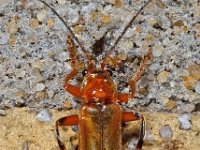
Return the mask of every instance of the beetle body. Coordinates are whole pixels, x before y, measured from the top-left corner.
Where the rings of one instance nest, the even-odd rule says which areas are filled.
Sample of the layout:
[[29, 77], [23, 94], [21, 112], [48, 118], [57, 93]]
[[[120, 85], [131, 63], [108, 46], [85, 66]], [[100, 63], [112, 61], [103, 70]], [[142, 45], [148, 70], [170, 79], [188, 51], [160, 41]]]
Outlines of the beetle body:
[[114, 102], [115, 103], [105, 104], [107, 105], [101, 104], [84, 104], [81, 108], [80, 112], [79, 129], [79, 149], [82, 150], [122, 150], [121, 124], [122, 114], [121, 108], [119, 104]]

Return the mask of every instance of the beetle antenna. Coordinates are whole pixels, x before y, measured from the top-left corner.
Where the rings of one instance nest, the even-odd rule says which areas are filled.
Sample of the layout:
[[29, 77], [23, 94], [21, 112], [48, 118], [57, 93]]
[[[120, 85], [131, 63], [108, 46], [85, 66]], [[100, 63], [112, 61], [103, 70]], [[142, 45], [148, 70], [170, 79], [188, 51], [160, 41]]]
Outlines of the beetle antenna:
[[119, 42], [123, 36], [126, 32], [127, 30], [132, 24], [138, 16], [143, 10], [152, 0], [150, 0], [146, 2], [133, 17], [130, 21], [126, 26], [121, 34], [117, 39], [114, 44], [110, 49], [108, 53], [106, 55], [101, 65], [102, 70], [104, 70], [104, 69], [106, 62], [107, 59], [111, 54], [114, 50], [116, 46]]
[[49, 4], [42, 0], [37, 0], [41, 2], [49, 8], [51, 9], [54, 14], [58, 17], [65, 26], [72, 36], [75, 41], [76, 41], [78, 45], [85, 54], [88, 60], [89, 64], [87, 65], [91, 65], [92, 61], [91, 62], [91, 58], [89, 54], [82, 45], [81, 43], [75, 35], [71, 29], [67, 24], [63, 18], [58, 14], [56, 10], [49, 5]]

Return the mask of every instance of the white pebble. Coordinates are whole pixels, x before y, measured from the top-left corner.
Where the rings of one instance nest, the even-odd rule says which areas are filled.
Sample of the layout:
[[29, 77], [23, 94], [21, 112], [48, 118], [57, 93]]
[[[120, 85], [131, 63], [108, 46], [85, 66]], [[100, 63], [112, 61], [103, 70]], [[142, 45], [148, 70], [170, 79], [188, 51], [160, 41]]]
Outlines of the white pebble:
[[155, 141], [155, 139], [154, 135], [149, 132], [147, 132], [145, 138], [148, 142], [149, 143], [153, 143], [151, 142]]
[[36, 115], [36, 117], [39, 121], [46, 122], [47, 123], [51, 121], [52, 114], [47, 110], [46, 109], [41, 111]]
[[136, 146], [135, 146], [137, 143], [138, 139], [134, 138], [133, 137], [130, 141], [129, 145], [128, 143], [128, 148], [131, 149], [135, 149]]
[[63, 5], [66, 3], [66, 0], [58, 0], [58, 4]]
[[162, 139], [163, 138], [164, 140], [168, 140], [173, 137], [173, 132], [170, 126], [168, 125], [166, 125], [162, 127], [159, 132]]
[[154, 55], [152, 56], [159, 57], [162, 55], [163, 51], [162, 47], [156, 47], [153, 51], [152, 53]]
[[48, 91], [47, 90], [48, 96], [49, 98], [53, 98], [54, 94], [54, 91], [52, 90]]
[[16, 69], [15, 72], [16, 77], [20, 78], [18, 77], [24, 77], [26, 72], [24, 71], [26, 70], [20, 69]]
[[195, 91], [196, 93], [200, 94], [200, 82], [197, 82], [196, 84]]
[[5, 116], [6, 114], [6, 112], [5, 111], [0, 109], [0, 116]]
[[191, 127], [191, 116], [188, 114], [184, 114], [178, 117], [178, 122], [179, 120], [180, 126], [179, 125], [180, 129], [187, 130], [189, 130]]
[[68, 53], [64, 51], [62, 53], [61, 51], [58, 55], [58, 60], [60, 60], [62, 62], [67, 61], [65, 60], [69, 59]]
[[45, 86], [43, 83], [39, 83], [37, 84], [36, 85], [36, 91], [40, 91], [44, 90]]
[[193, 104], [183, 104], [179, 107], [181, 111], [181, 112], [190, 113], [195, 109], [195, 105]]
[[38, 21], [42, 22], [46, 17], [47, 19], [47, 11], [43, 9], [44, 10], [39, 11], [36, 16]]

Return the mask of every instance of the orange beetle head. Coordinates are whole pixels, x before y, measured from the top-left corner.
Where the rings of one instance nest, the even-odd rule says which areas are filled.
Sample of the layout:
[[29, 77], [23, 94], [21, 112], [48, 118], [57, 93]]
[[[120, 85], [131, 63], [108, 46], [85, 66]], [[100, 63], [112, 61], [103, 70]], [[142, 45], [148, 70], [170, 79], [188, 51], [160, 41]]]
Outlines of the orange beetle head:
[[110, 103], [116, 101], [116, 90], [113, 82], [110, 77], [109, 73], [106, 71], [97, 71], [90, 74], [90, 73], [86, 75], [83, 82], [82, 91], [81, 91], [83, 96], [83, 100], [87, 103], [93, 103], [91, 102], [98, 103]]

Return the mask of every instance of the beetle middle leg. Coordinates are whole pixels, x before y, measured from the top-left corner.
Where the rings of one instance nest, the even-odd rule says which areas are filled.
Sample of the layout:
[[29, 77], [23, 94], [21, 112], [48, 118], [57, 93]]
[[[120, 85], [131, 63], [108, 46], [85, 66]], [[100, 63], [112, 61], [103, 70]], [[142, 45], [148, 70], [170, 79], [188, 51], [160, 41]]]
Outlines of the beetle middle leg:
[[149, 61], [152, 53], [152, 47], [150, 47], [149, 46], [148, 51], [144, 56], [140, 64], [139, 69], [138, 68], [136, 73], [129, 82], [130, 87], [131, 91], [131, 93], [118, 93], [117, 97], [120, 103], [125, 102], [126, 102], [130, 99], [134, 97], [136, 89], [136, 82], [141, 79], [142, 75], [144, 72], [147, 66], [148, 59]]
[[67, 126], [78, 125], [79, 121], [78, 115], [71, 115], [73, 116], [68, 116], [61, 118], [60, 119], [56, 121], [56, 132], [57, 138], [56, 136], [58, 143], [58, 144], [61, 150], [66, 150], [66, 148], [64, 144], [61, 140], [60, 134], [59, 131], [59, 126]]
[[122, 122], [127, 122], [132, 121], [141, 120], [141, 125], [139, 138], [138, 142], [136, 146], [136, 150], [138, 150], [142, 148], [144, 136], [145, 136], [145, 123], [143, 115], [139, 114], [140, 113], [128, 112], [123, 112], [122, 117]]

